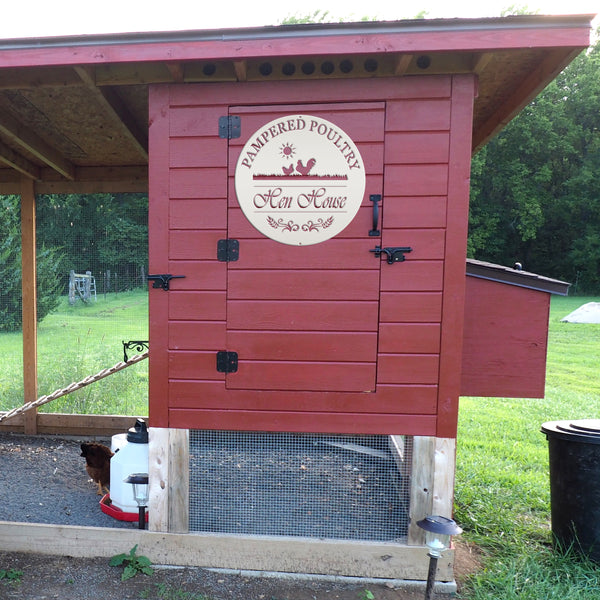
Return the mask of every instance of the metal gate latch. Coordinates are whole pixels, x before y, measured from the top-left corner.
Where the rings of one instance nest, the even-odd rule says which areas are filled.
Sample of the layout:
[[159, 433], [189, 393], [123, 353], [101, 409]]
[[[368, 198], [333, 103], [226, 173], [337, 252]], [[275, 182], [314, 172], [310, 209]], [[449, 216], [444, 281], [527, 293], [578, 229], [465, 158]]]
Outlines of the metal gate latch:
[[158, 275], [148, 275], [146, 279], [154, 281], [152, 287], [158, 289], [162, 288], [163, 290], [168, 291], [169, 289], [169, 283], [171, 279], [178, 278], [185, 278], [185, 276], [183, 275], [160, 274]]
[[374, 253], [375, 257], [379, 257], [384, 253], [387, 257], [387, 264], [393, 264], [396, 262], [402, 262], [406, 260], [404, 253], [412, 252], [412, 247], [389, 247], [381, 248], [379, 245], [369, 251]]

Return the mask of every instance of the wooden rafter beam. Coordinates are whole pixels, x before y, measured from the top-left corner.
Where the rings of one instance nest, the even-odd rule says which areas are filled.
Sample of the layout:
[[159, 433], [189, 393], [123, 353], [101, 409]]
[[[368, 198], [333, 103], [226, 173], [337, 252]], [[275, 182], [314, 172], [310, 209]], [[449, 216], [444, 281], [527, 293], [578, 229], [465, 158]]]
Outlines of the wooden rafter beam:
[[55, 149], [49, 145], [30, 129], [24, 126], [6, 112], [0, 113], [0, 133], [9, 139], [15, 144], [24, 149], [35, 156], [40, 160], [69, 180], [74, 180], [74, 167], [72, 163], [66, 159]]
[[132, 141], [139, 151], [146, 161], [148, 157], [148, 142], [147, 133], [140, 128], [135, 119], [125, 104], [115, 91], [110, 87], [98, 87], [95, 82], [94, 72], [91, 68], [80, 66], [74, 66], [75, 70], [88, 89], [93, 92], [97, 100], [114, 122], [118, 124], [127, 137]]
[[36, 180], [40, 179], [40, 175], [41, 171], [39, 167], [16, 152], [11, 148], [0, 142], [0, 161], [26, 176]]

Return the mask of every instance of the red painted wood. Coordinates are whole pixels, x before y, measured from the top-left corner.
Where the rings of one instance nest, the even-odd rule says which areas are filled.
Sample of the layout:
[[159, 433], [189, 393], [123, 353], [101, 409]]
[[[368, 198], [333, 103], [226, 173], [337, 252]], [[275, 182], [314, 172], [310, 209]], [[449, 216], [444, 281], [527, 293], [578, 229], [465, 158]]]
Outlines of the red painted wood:
[[231, 410], [247, 410], [252, 408], [258, 411], [276, 411], [283, 407], [295, 406], [297, 410], [314, 411], [322, 411], [325, 405], [332, 413], [357, 412], [361, 413], [410, 414], [435, 415], [437, 404], [437, 385], [378, 385], [377, 393], [304, 392], [263, 390], [258, 394], [252, 390], [229, 390], [224, 394], [224, 385], [222, 381], [175, 380], [170, 383], [172, 407], [176, 409]]
[[175, 138], [170, 140], [170, 162], [172, 167], [179, 168], [204, 168], [227, 167], [226, 158], [219, 151], [223, 145], [223, 139], [187, 137], [185, 138]]
[[384, 185], [387, 193], [390, 190], [394, 190], [394, 195], [426, 196], [445, 195], [447, 192], [448, 174], [448, 168], [446, 164], [398, 165], [393, 164], [386, 167]]
[[227, 374], [226, 385], [227, 389], [270, 390], [289, 390], [351, 392], [369, 392], [375, 390], [375, 364], [351, 362], [337, 363], [330, 360], [326, 362], [257, 361], [247, 361], [240, 359], [237, 373]]
[[[350, 48], [360, 49], [362, 55], [381, 52], [383, 48], [387, 53], [420, 53], [448, 51], [490, 51], [494, 49], [522, 48], [524, 39], [529, 47], [587, 47], [589, 43], [589, 20], [582, 19], [579, 23], [567, 22], [556, 27], [482, 28], [463, 28], [459, 35], [454, 28], [442, 28], [438, 30], [406, 30], [395, 32], [380, 32], [327, 36], [323, 35], [273, 38], [269, 37], [268, 42], [260, 35], [255, 39], [231, 39], [215, 40], [161, 41], [126, 40], [120, 43], [105, 44], [101, 42], [82, 45], [49, 46], [22, 48], [6, 48], [1, 52], [2, 66], [7, 67], [116, 63], [159, 61], [213, 60], [230, 59], [238, 60], [275, 56], [338, 55], [347, 56]], [[409, 77], [398, 80], [390, 78], [393, 84], [403, 83]], [[338, 94], [338, 98], [345, 98], [344, 94]]]
[[185, 279], [172, 279], [170, 283], [170, 288], [174, 290], [194, 290], [198, 289], [211, 290], [227, 290], [226, 277], [226, 269], [224, 264], [216, 261], [189, 261], [177, 260], [169, 262], [169, 273], [176, 275], [184, 275]]
[[[173, 290], [168, 293], [170, 300], [168, 318], [175, 320], [197, 320], [204, 321], [208, 320], [219, 321], [224, 321], [226, 317], [225, 302], [226, 295], [224, 291], [179, 291]], [[163, 290], [154, 290], [157, 292]]]
[[544, 397], [545, 385], [547, 339], [550, 297], [547, 293], [467, 276], [465, 307], [464, 340], [462, 355], [462, 372], [460, 394], [467, 396], [526, 397], [539, 398]]
[[202, 199], [225, 198], [227, 193], [227, 188], [225, 179], [226, 169], [225, 167], [220, 168], [216, 167], [202, 170], [192, 168], [184, 169], [171, 169], [170, 174], [170, 194], [171, 198], [185, 198]]
[[[378, 302], [353, 302], [339, 301], [333, 302], [311, 301], [282, 302], [274, 301], [253, 301], [242, 300], [228, 302], [228, 321], [230, 329], [235, 330], [253, 328], [257, 330], [326, 331], [376, 331], [378, 326], [377, 317]], [[294, 310], [286, 310], [286, 305]]]
[[214, 260], [216, 255], [218, 240], [226, 238], [227, 234], [226, 230], [175, 230], [171, 229], [169, 236], [169, 258], [173, 260]]
[[349, 270], [341, 271], [324, 270], [320, 271], [294, 270], [231, 270], [228, 279], [228, 298], [232, 300], [248, 299], [281, 300], [379, 300], [379, 270], [372, 270]]
[[168, 355], [169, 365], [169, 375], [171, 379], [182, 379], [192, 377], [201, 380], [225, 380], [225, 374], [216, 371], [216, 351], [170, 351]]
[[[330, 269], [334, 270], [348, 268], [348, 254], [355, 246], [356, 240], [337, 236], [325, 243], [301, 247], [281, 244], [277, 246], [277, 251], [272, 253], [272, 241], [265, 238], [243, 239], [240, 243], [240, 253], [239, 260], [228, 265], [230, 272], [246, 268], [246, 264], [252, 264], [259, 260], [262, 269], [268, 270], [275, 269], [314, 270]], [[362, 239], [362, 251], [354, 253], [352, 268], [357, 269], [376, 269], [378, 266], [370, 249], [375, 248], [378, 238]], [[230, 234], [238, 239], [231, 230], [230, 225]], [[363, 231], [367, 226], [363, 225]]]
[[384, 200], [383, 207], [386, 222], [390, 227], [423, 228], [445, 228], [446, 224], [446, 212], [447, 200], [445, 196], [429, 197], [395, 197], [387, 194]]
[[225, 199], [203, 199], [177, 200], [171, 199], [169, 206], [170, 210], [169, 221], [170, 229], [211, 229], [226, 230], [227, 222], [227, 218], [226, 203]]
[[400, 384], [435, 384], [438, 382], [439, 370], [439, 358], [437, 354], [426, 355], [398, 354], [380, 354], [378, 358], [378, 370], [377, 383]]
[[381, 291], [441, 291], [443, 287], [444, 264], [441, 260], [437, 261], [416, 261], [410, 259], [410, 254], [406, 254], [407, 258], [405, 262], [395, 263], [391, 265], [384, 261], [381, 272]]
[[412, 293], [382, 292], [380, 303], [380, 320], [383, 322], [414, 322], [437, 323], [441, 322], [442, 304], [442, 292], [424, 292]]
[[448, 131], [450, 127], [450, 114], [451, 104], [450, 99], [430, 99], [423, 98], [411, 100], [393, 101], [388, 103], [386, 114], [386, 127], [388, 131]]
[[439, 385], [438, 423], [437, 436], [442, 437], [455, 437], [458, 417], [458, 403], [460, 390], [464, 312], [466, 251], [468, 227], [469, 183], [471, 160], [471, 128], [473, 112], [473, 101], [476, 94], [476, 81], [474, 75], [458, 75], [453, 78], [452, 125], [449, 168], [445, 266], [444, 271], [444, 292]]
[[427, 354], [439, 353], [440, 347], [440, 325], [436, 323], [383, 323], [380, 325], [379, 348], [379, 352], [384, 353], [394, 353], [403, 354], [407, 353], [422, 354]]
[[[167, 87], [151, 87], [149, 91], [149, 113], [150, 117], [149, 140], [152, 150], [151, 156], [153, 167], [149, 172], [149, 234], [151, 243], [149, 245], [149, 273], [163, 273], [168, 272], [169, 231], [166, 225], [168, 221], [168, 204], [165, 200], [168, 196], [168, 136], [169, 120], [168, 104], [169, 96]], [[159, 290], [149, 288], [149, 341], [153, 349], [153, 354], [149, 361], [149, 424], [154, 427], [167, 427], [169, 422], [169, 397], [167, 348], [169, 295]]]
[[413, 132], [389, 133], [386, 137], [386, 147], [387, 151], [392, 153], [396, 162], [403, 164], [447, 163], [449, 154], [449, 132], [433, 132], [415, 131]]
[[216, 351], [220, 350], [226, 346], [226, 325], [225, 321], [171, 321], [169, 325], [169, 349], [176, 350], [209, 350]]
[[192, 409], [184, 410], [172, 409], [170, 413], [170, 426], [176, 428], [189, 428], [191, 423], [196, 423], [203, 429], [223, 429], [224, 424], [228, 430], [255, 431], [334, 433], [361, 434], [412, 435], [430, 436], [435, 435], [436, 417], [423, 415], [406, 415], [395, 413], [387, 415], [381, 414], [359, 414], [348, 413], [336, 414], [329, 412], [295, 412], [273, 411], [266, 413], [251, 410], [243, 411], [228, 411], [224, 412], [196, 410]]
[[[218, 122], [219, 117], [227, 114], [228, 106], [222, 102], [221, 105], [204, 105], [200, 111], [197, 107], [197, 99], [194, 100], [193, 105], [189, 106], [176, 106], [172, 99], [170, 111], [170, 124], [169, 133], [171, 137], [171, 144], [177, 141], [178, 138], [191, 137], [195, 138], [199, 137], [206, 138], [203, 142], [210, 141], [211, 137], [215, 143], [223, 143], [219, 138], [215, 138], [215, 126]], [[197, 149], [196, 154], [205, 154]]]
[[442, 229], [391, 229], [392, 225], [388, 224], [387, 213], [385, 217], [386, 226], [382, 238], [381, 246], [386, 247], [404, 246], [412, 248], [412, 252], [406, 254], [406, 261], [413, 261], [437, 259], [443, 259], [445, 250], [445, 231]]

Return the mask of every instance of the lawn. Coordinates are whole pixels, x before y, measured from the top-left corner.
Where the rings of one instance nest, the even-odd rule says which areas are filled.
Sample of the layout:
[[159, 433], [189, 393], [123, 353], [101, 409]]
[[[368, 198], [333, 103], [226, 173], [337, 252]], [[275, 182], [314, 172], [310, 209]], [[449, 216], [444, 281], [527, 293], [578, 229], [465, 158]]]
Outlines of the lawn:
[[585, 302], [599, 299], [576, 297], [554, 297], [551, 306], [548, 352], [546, 399], [461, 398], [457, 450], [457, 480], [455, 500], [455, 518], [465, 530], [465, 538], [483, 547], [486, 569], [471, 580], [461, 597], [476, 600], [544, 599], [583, 600], [600, 598], [600, 572], [595, 566], [572, 555], [563, 556], [551, 550], [550, 502], [547, 441], [539, 428], [545, 421], [596, 418], [600, 415], [600, 325], [560, 323], [560, 319]]
[[[69, 304], [66, 297], [62, 299], [58, 309], [44, 318], [38, 328], [38, 395], [48, 394], [111, 366], [124, 359], [122, 341], [148, 339], [148, 297], [146, 289], [98, 297], [96, 302]], [[144, 361], [42, 407], [39, 411], [87, 414], [102, 414], [145, 415], [148, 411], [148, 362]], [[3, 358], [0, 368], [0, 410], [7, 410], [21, 404], [23, 395], [21, 333], [0, 335], [0, 345]]]

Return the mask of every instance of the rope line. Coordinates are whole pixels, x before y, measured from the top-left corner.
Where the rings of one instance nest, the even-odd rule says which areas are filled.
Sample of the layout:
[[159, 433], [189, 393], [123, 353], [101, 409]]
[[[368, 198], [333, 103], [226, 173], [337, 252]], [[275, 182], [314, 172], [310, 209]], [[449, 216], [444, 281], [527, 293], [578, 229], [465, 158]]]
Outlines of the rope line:
[[75, 382], [48, 395], [43, 395], [34, 401], [13, 409], [0, 416], [0, 423], [8, 419], [21, 414], [31, 409], [36, 408], [84, 387], [126, 368], [149, 357], [149, 350], [143, 353], [132, 357], [126, 362], [122, 361], [109, 368], [104, 369], [94, 375], [88, 376], [79, 382]]

